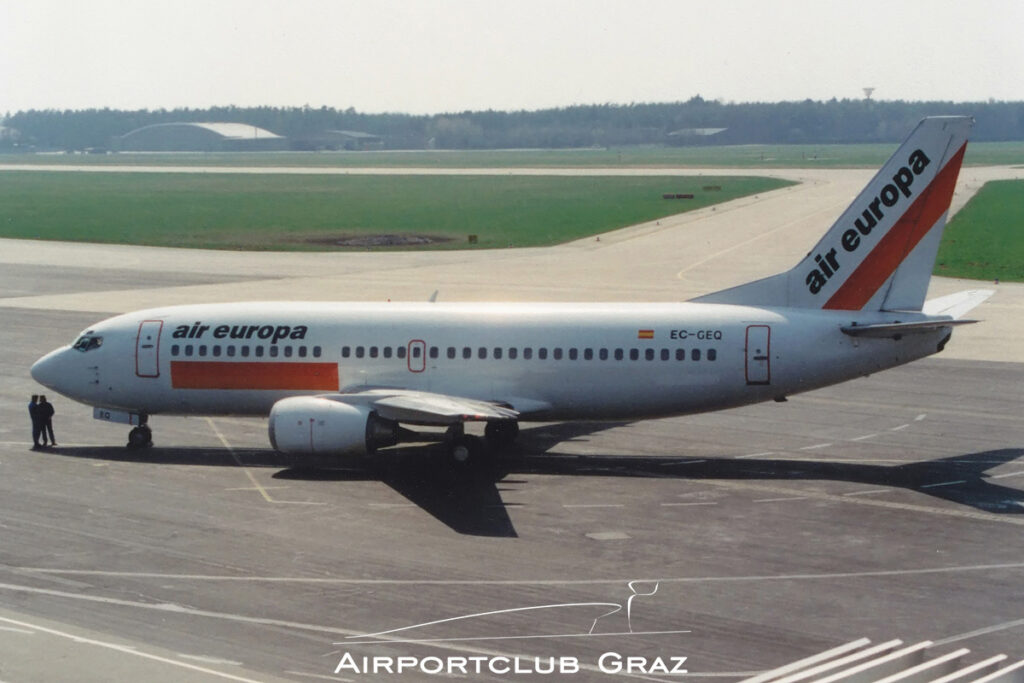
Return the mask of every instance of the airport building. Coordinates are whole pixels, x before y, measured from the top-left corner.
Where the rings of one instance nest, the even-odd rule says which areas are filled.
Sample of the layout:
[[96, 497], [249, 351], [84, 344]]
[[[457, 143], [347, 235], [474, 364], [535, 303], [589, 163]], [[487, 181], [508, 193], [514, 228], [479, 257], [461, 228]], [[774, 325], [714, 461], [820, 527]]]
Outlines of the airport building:
[[149, 125], [132, 131], [116, 139], [119, 151], [198, 151], [211, 152], [234, 151], [273, 151], [289, 149], [287, 138], [255, 126], [239, 123], [205, 123], [184, 122]]

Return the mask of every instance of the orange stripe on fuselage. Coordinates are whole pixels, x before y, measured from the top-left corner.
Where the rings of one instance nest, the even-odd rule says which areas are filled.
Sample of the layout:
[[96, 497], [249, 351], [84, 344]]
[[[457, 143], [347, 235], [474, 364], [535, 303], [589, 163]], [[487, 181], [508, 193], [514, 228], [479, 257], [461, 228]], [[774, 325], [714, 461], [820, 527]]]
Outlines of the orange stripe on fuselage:
[[232, 362], [210, 361], [171, 361], [171, 386], [176, 389], [273, 390], [296, 390], [337, 391], [339, 387], [337, 364], [320, 362]]
[[936, 176], [929, 187], [915, 201], [826, 303], [823, 308], [841, 310], [861, 310], [939, 219], [948, 209], [966, 148], [966, 143]]

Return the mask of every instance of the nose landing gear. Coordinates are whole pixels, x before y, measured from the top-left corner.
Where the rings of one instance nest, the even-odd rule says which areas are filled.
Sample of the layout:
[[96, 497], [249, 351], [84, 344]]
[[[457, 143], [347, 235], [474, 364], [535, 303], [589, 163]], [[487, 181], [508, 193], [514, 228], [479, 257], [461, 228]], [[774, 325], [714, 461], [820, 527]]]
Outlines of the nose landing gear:
[[139, 449], [151, 447], [153, 445], [152, 436], [152, 432], [147, 423], [148, 416], [142, 415], [140, 418], [140, 424], [132, 429], [129, 434], [128, 442], [126, 447], [130, 449]]

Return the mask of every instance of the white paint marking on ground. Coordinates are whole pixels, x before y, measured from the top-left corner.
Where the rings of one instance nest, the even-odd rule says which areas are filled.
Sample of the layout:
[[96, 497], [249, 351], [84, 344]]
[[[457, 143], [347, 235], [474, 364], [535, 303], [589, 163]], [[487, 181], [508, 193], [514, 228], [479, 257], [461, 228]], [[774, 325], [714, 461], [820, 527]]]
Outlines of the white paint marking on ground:
[[988, 475], [988, 479], [997, 479], [1018, 476], [1024, 475], [1024, 470], [1020, 471], [1002, 474], [996, 475]]
[[623, 504], [563, 504], [563, 508], [623, 508], [626, 506]]
[[662, 506], [670, 507], [683, 506], [698, 506], [717, 505], [717, 502], [668, 502], [666, 503], [664, 502], [659, 504]]
[[842, 494], [846, 496], [875, 495], [876, 494], [886, 493], [892, 490], [890, 489], [874, 489], [870, 490], [865, 490], [853, 492]]
[[794, 497], [782, 497], [776, 498], [756, 499], [751, 502], [758, 503], [783, 502], [790, 501], [804, 500], [807, 498], [803, 496], [798, 496]]
[[860, 441], [870, 439], [879, 436], [879, 433], [872, 433], [849, 439], [852, 441]]
[[890, 431], [900, 431], [905, 429], [909, 427], [911, 425], [909, 424], [905, 424], [890, 428]]
[[234, 661], [211, 656], [197, 655], [192, 655], [180, 653], [178, 655], [179, 658], [202, 662], [208, 664], [220, 664], [225, 665], [242, 666], [241, 662]]
[[923, 489], [955, 485], [966, 483], [966, 480], [954, 480], [956, 481], [951, 481], [932, 484], [927, 485], [923, 485], [919, 488]]
[[776, 452], [759, 452], [761, 453], [756, 453], [738, 456], [736, 456], [736, 459], [753, 458], [767, 456], [776, 454]]
[[827, 443], [822, 443], [809, 446], [802, 447], [798, 449], [803, 451], [814, 450], [829, 447], [833, 445], [832, 441]]
[[14, 627], [0, 626], [0, 631], [11, 632], [19, 633], [29, 635], [33, 635], [37, 632], [31, 630], [20, 628]]
[[588, 538], [601, 541], [612, 540], [627, 540], [631, 538], [631, 536], [625, 532], [615, 531], [609, 531], [607, 532], [596, 532], [585, 534]]
[[115, 643], [88, 638], [26, 622], [0, 617], [0, 621], [34, 629], [46, 633], [71, 640], [77, 643], [92, 645], [183, 668], [208, 674], [217, 677], [244, 683], [259, 683], [256, 679], [251, 679], [180, 661], [148, 653], [138, 651], [134, 648]]
[[[672, 583], [701, 583], [784, 580], [806, 580], [925, 575], [985, 571], [1024, 570], [1024, 562], [966, 565], [851, 572], [770, 575], [679, 577], [665, 577], [585, 579], [482, 580], [476, 579], [360, 579], [346, 578], [188, 574], [24, 567], [12, 568], [21, 571], [42, 574], [114, 577], [135, 579], [147, 578], [202, 581], [350, 585], [474, 585], [485, 586], [616, 585], [636, 581], [646, 581]], [[117, 605], [132, 606], [163, 611], [164, 606], [151, 603], [139, 603], [111, 598], [11, 584], [0, 583], [0, 589], [62, 597], [94, 602], [109, 602]], [[350, 635], [356, 632], [339, 629], [306, 626], [311, 629]], [[244, 617], [246, 621], [283, 626], [285, 622]], [[232, 616], [194, 611], [209, 616]]]
[[925, 419], [927, 415], [928, 414], [920, 414], [915, 417], [915, 421], [921, 421]]

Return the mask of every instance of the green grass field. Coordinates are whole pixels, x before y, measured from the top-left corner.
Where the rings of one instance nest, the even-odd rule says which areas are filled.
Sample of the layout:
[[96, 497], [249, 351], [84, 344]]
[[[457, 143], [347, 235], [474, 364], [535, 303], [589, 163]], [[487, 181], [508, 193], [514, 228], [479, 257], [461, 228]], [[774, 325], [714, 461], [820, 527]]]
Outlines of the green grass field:
[[[0, 237], [248, 250], [318, 250], [335, 248], [333, 240], [359, 235], [412, 234], [449, 238], [431, 248], [491, 248], [533, 246], [559, 243], [781, 187], [791, 183], [768, 178], [660, 177], [384, 176], [28, 172], [0, 171]], [[662, 193], [694, 193], [695, 199], [664, 200]], [[477, 244], [467, 245], [467, 235], [478, 235]], [[703, 191], [703, 186], [721, 186], [721, 191]]]
[[934, 273], [938, 275], [987, 280], [1024, 281], [1024, 181], [1007, 180], [987, 183], [957, 214], [947, 227], [940, 247]]
[[[669, 148], [651, 146], [602, 149], [463, 151], [305, 152], [227, 153], [133, 153], [104, 155], [58, 154], [32, 155], [0, 155], [0, 164], [36, 164], [248, 166], [488, 168], [523, 167], [735, 167], [743, 168], [842, 167], [878, 167], [896, 150], [897, 144], [854, 144], [850, 145], [749, 145]], [[1024, 164], [1024, 142], [1001, 142], [997, 143], [970, 143], [965, 160], [965, 165], [1007, 165]]]

